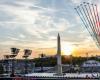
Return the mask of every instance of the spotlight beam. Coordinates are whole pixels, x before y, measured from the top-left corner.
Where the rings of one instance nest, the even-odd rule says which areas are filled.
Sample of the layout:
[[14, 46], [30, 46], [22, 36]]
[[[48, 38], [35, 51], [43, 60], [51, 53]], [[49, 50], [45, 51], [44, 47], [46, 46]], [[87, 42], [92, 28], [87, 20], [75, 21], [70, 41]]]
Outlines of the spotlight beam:
[[98, 27], [100, 27], [99, 23], [100, 21], [97, 8], [97, 5], [95, 5], [96, 7], [97, 18], [98, 22], [97, 22], [99, 33], [99, 37], [100, 35], [100, 28]]
[[[88, 22], [89, 22], [89, 24], [92, 29], [92, 31], [94, 31], [93, 24], [92, 22], [88, 11], [86, 5], [83, 6], [85, 7], [82, 6], [83, 11], [86, 17]], [[95, 35], [94, 32], [93, 34]]]
[[[93, 17], [90, 7], [88, 11], [87, 5], [84, 5], [85, 8], [84, 11], [85, 9], [90, 22], [92, 30], [94, 35], [93, 36], [95, 39], [96, 42], [97, 40], [96, 45], [98, 41], [98, 40], [95, 29], [95, 25], [93, 19]], [[90, 12], [89, 13], [89, 11], [90, 11]], [[91, 15], [91, 16], [90, 17], [90, 15]]]
[[[96, 27], [95, 19], [94, 19], [92, 11], [90, 6], [89, 3], [87, 3], [91, 16], [94, 29], [94, 33], [95, 32], [97, 31], [95, 25]], [[96, 33], [95, 34], [96, 36]]]
[[[76, 11], [83, 23], [90, 35], [93, 39], [95, 42], [95, 38], [93, 36], [93, 32], [91, 32], [89, 28], [91, 28], [88, 26], [90, 26], [87, 21], [81, 10], [79, 6], [76, 8], [75, 9]], [[97, 45], [97, 42], [96, 43]]]
[[92, 3], [93, 14], [94, 12], [95, 23], [96, 29], [96, 33], [98, 36], [98, 27], [97, 22], [98, 22], [96, 14], [95, 8]]
[[[88, 30], [89, 34], [92, 36], [91, 32], [89, 31], [89, 29], [88, 29], [88, 25], [83, 14], [82, 14], [82, 12], [80, 11], [80, 14], [77, 8], [75, 8], [76, 11], [80, 18], [81, 19], [85, 27], [86, 27], [87, 30]], [[82, 17], [81, 16], [82, 15]], [[83, 18], [82, 18], [83, 17]]]
[[84, 7], [83, 7], [82, 3], [80, 7], [82, 8], [84, 14], [89, 26], [88, 25], [90, 33], [92, 33], [92, 37], [94, 41], [96, 40], [94, 36], [95, 36], [94, 31], [93, 25], [89, 15], [87, 9]]
[[98, 47], [100, 47], [100, 27], [99, 29], [100, 25], [100, 21], [97, 9], [97, 5], [91, 4], [84, 2], [82, 3], [84, 4], [81, 4], [77, 7], [75, 9], [81, 20], [88, 31], [89, 33], [92, 37]]

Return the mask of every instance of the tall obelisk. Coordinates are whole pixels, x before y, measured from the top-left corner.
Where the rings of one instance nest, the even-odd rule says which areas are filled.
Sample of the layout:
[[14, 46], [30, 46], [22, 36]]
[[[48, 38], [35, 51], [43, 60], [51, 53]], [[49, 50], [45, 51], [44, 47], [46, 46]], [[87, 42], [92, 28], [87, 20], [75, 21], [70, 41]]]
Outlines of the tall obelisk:
[[61, 47], [60, 40], [60, 36], [58, 32], [57, 41], [57, 73], [58, 75], [62, 75], [62, 69], [61, 56]]

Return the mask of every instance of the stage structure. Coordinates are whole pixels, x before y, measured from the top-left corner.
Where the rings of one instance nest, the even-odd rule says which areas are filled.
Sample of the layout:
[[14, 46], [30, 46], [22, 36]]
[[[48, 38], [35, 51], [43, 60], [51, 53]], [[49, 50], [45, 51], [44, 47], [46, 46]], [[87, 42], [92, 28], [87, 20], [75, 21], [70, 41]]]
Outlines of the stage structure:
[[10, 65], [9, 67], [9, 61], [8, 60], [10, 59], [10, 55], [4, 55], [3, 68], [4, 66], [4, 73], [8, 73], [6, 74], [10, 73], [10, 67], [9, 69]]
[[11, 48], [11, 55], [9, 55], [12, 60], [12, 68], [11, 77], [14, 77], [15, 75], [15, 58], [18, 54], [20, 49], [15, 48]]
[[25, 49], [24, 52], [23, 58], [25, 58], [25, 74], [29, 73], [28, 72], [28, 60], [27, 60], [30, 55], [31, 55], [32, 51], [33, 50]]
[[98, 12], [97, 7], [97, 5], [96, 4], [92, 4], [85, 2], [83, 2], [83, 3], [76, 7], [75, 9], [81, 20], [86, 28], [93, 39], [98, 47], [100, 48], [100, 21]]

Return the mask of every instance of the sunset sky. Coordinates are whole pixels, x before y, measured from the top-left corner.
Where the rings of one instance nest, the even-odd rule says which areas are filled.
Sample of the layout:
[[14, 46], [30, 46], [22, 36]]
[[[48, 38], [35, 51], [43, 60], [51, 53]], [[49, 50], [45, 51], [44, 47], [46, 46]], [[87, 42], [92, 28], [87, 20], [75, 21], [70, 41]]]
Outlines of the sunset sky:
[[[33, 51], [32, 55], [30, 56], [31, 58], [39, 56], [37, 55], [43, 53], [44, 53], [48, 55], [52, 55], [56, 54], [57, 40], [56, 42], [57, 36], [57, 34], [60, 33], [61, 39], [62, 53], [68, 55], [72, 53], [75, 56], [86, 56], [87, 51], [89, 54], [90, 55], [100, 55], [100, 51], [97, 47], [95, 43], [82, 23], [79, 17], [74, 9], [76, 6], [83, 2], [83, 0], [0, 0], [0, 56], [1, 54], [0, 58], [4, 58], [2, 56], [5, 54], [10, 54], [10, 48], [13, 47], [20, 48], [21, 50], [18, 56], [17, 55], [18, 58], [22, 56], [23, 54], [23, 49], [29, 48], [27, 49], [32, 49]], [[100, 0], [84, 0], [84, 1], [91, 3], [97, 4], [99, 13], [100, 15]]]

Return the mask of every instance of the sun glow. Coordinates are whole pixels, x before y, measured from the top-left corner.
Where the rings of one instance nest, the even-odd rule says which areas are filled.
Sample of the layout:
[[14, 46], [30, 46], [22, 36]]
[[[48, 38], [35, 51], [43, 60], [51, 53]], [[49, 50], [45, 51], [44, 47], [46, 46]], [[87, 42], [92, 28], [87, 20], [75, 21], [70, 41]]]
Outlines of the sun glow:
[[63, 45], [62, 46], [62, 53], [65, 55], [71, 55], [73, 50], [73, 47], [72, 46], [67, 44], [68, 45], [65, 44]]

